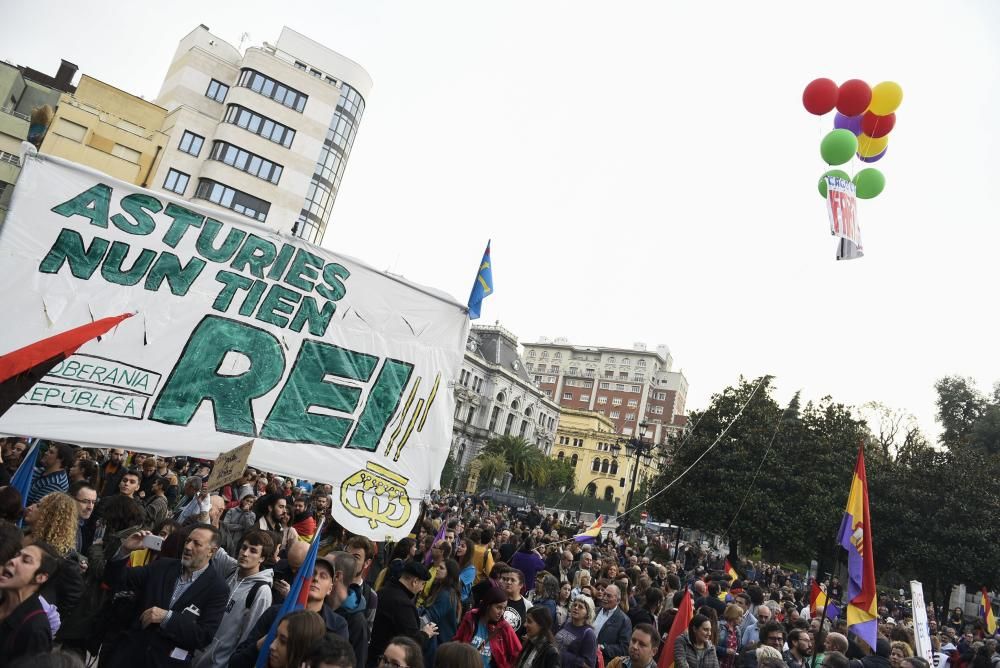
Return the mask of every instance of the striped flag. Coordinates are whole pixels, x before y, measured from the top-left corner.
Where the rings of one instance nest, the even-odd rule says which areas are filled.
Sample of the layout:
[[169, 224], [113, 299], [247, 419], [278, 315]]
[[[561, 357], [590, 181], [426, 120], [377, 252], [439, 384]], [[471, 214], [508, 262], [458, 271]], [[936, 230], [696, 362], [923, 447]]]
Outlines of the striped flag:
[[[25, 509], [33, 481], [35, 468], [41, 443], [41, 439], [36, 438], [22, 460], [17, 470], [11, 479], [10, 486], [18, 490], [21, 495], [21, 508]], [[23, 526], [23, 518], [18, 521], [18, 526]]]
[[981, 601], [979, 608], [979, 615], [983, 620], [988, 634], [992, 636], [996, 632], [997, 624], [992, 608], [992, 604], [986, 588], [983, 586]]
[[574, 536], [574, 541], [581, 543], [594, 543], [600, 536], [601, 530], [603, 526], [603, 515], [599, 515], [595, 521], [588, 529], [581, 533]]
[[664, 646], [661, 651], [657, 668], [673, 668], [675, 661], [674, 647], [678, 638], [683, 634], [687, 633], [688, 627], [694, 614], [693, 601], [690, 590], [686, 590], [670, 629]]
[[739, 577], [738, 573], [733, 567], [730, 562], [728, 558], [725, 558], [725, 573], [730, 576], [731, 582], [735, 582]]
[[863, 447], [863, 443], [859, 448], [856, 465], [838, 539], [839, 543], [848, 553], [848, 596], [847, 619], [849, 629], [874, 649], [876, 644], [878, 618], [877, 613], [877, 596], [874, 572], [874, 560], [872, 546], [872, 532]]
[[[291, 586], [289, 592], [271, 626], [257, 657], [256, 668], [266, 668], [269, 658], [269, 649], [276, 636], [279, 623], [287, 614], [305, 608], [314, 573], [320, 540], [313, 540], [303, 564], [299, 569]], [[316, 536], [320, 535], [325, 521], [321, 520], [317, 528]]]

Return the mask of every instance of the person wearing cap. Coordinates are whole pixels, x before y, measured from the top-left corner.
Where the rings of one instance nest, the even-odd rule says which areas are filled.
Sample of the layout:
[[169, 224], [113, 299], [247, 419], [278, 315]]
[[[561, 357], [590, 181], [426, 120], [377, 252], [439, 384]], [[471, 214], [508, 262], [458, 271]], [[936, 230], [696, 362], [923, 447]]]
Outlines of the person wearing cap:
[[[354, 578], [355, 562], [352, 556], [341, 552], [317, 557], [305, 609], [318, 613], [323, 619], [327, 630], [349, 641], [349, 632], [347, 622], [334, 611], [343, 603], [347, 593], [346, 584]], [[228, 664], [229, 668], [251, 668], [255, 665], [258, 654], [268, 633], [282, 606], [276, 603], [266, 610], [244, 639], [237, 647]]]
[[415, 595], [421, 591], [430, 577], [428, 570], [421, 563], [412, 561], [405, 564], [398, 579], [387, 583], [378, 593], [379, 599], [369, 644], [367, 665], [372, 668], [394, 636], [409, 636], [420, 644], [437, 635], [437, 625], [433, 623], [422, 625], [415, 602]]

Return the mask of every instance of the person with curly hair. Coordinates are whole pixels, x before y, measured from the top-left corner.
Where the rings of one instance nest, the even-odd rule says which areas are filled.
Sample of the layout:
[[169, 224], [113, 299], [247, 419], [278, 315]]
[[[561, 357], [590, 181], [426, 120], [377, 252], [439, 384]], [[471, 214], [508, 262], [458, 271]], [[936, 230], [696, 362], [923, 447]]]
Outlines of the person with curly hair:
[[40, 592], [46, 601], [56, 604], [63, 616], [72, 611], [80, 600], [84, 588], [82, 566], [84, 560], [75, 548], [78, 525], [78, 504], [74, 498], [62, 492], [54, 492], [43, 497], [39, 503], [25, 510], [25, 520], [31, 526], [25, 540], [28, 544], [41, 543], [47, 544], [60, 562], [57, 574], [46, 583]]

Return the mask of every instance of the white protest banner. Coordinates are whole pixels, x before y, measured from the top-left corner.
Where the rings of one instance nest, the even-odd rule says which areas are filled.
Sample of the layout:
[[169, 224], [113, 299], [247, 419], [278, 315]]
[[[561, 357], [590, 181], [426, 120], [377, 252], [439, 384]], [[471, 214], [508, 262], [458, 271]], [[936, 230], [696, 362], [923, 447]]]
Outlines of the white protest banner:
[[209, 477], [205, 484], [205, 488], [210, 491], [214, 491], [240, 479], [245, 471], [252, 451], [253, 441], [251, 440], [231, 450], [220, 454], [213, 463]]
[[827, 207], [831, 229], [831, 234], [839, 238], [837, 253], [837, 260], [859, 258], [863, 256], [860, 228], [857, 221], [856, 188], [854, 183], [849, 180], [834, 176], [827, 176]]
[[0, 354], [104, 317], [129, 313], [136, 314], [57, 365], [0, 419], [0, 433], [29, 435], [91, 447], [121, 447], [168, 456], [185, 455], [211, 459], [253, 438], [250, 466], [334, 487], [334, 519], [351, 531], [378, 539], [405, 537], [418, 514], [420, 498], [437, 486], [450, 444], [455, 399], [448, 383], [458, 377], [469, 326], [464, 306], [443, 293], [409, 283], [234, 214], [226, 215], [161, 193], [143, 190], [83, 167], [47, 156], [26, 158], [0, 238], [0, 307], [9, 320], [0, 337]]
[[917, 581], [910, 581], [912, 614], [915, 628], [916, 655], [924, 657], [933, 667], [933, 658], [926, 607], [921, 582]]

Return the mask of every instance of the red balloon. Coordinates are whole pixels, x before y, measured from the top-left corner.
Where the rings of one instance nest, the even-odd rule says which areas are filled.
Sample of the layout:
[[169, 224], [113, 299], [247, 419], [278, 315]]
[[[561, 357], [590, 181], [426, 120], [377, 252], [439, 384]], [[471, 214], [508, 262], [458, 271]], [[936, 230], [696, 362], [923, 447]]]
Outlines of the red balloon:
[[838, 101], [838, 88], [836, 83], [830, 79], [826, 78], [818, 78], [808, 84], [805, 89], [802, 96], [803, 104], [807, 111], [815, 115], [823, 115], [833, 110]]
[[855, 116], [864, 113], [867, 109], [871, 101], [872, 95], [872, 91], [868, 84], [861, 80], [857, 79], [853, 79], [844, 82], [839, 88], [838, 96], [836, 104], [837, 109], [846, 116]]
[[865, 134], [873, 138], [880, 138], [886, 136], [893, 128], [896, 120], [894, 112], [884, 116], [875, 115], [871, 112], [866, 112], [862, 119], [862, 129]]

